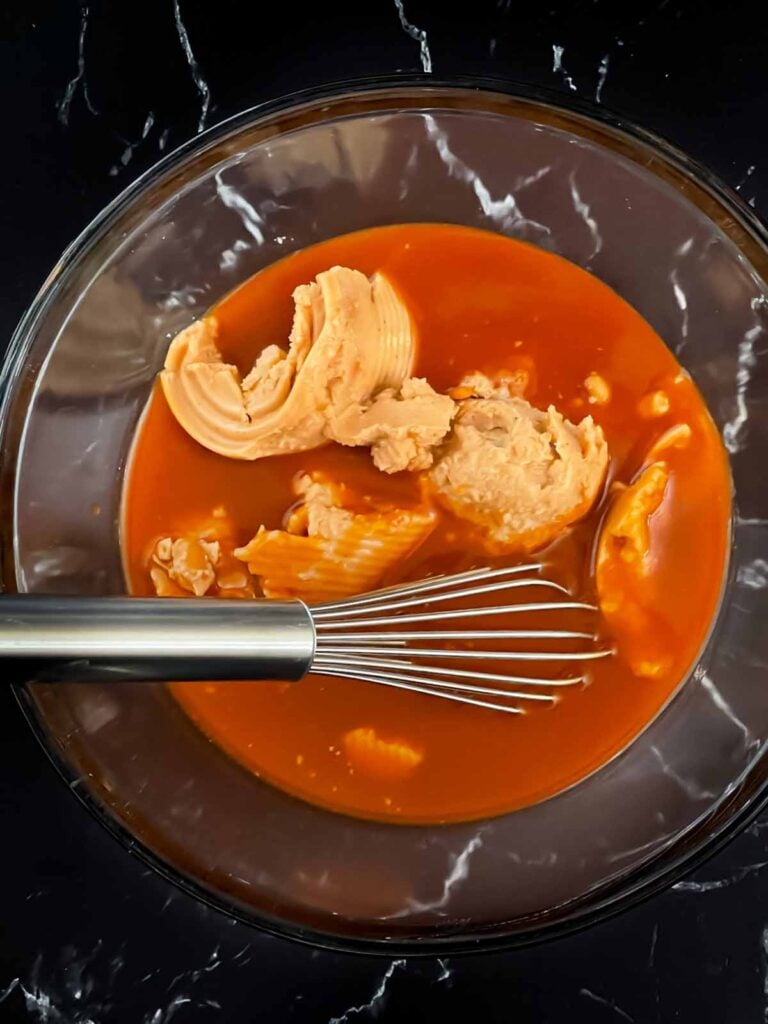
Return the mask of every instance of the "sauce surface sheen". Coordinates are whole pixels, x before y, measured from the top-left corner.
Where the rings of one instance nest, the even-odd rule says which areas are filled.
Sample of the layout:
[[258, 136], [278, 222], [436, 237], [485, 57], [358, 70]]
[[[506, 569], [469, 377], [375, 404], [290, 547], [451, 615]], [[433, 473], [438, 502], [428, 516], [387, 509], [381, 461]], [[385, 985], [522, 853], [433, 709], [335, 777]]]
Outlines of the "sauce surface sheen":
[[[588, 775], [627, 745], [657, 713], [692, 666], [716, 610], [727, 554], [731, 486], [721, 441], [698, 392], [646, 321], [607, 286], [564, 259], [501, 236], [461, 227], [423, 224], [378, 228], [333, 239], [297, 253], [255, 275], [214, 307], [222, 354], [245, 374], [266, 344], [286, 344], [293, 311], [292, 290], [335, 264], [386, 273], [410, 308], [418, 338], [416, 373], [444, 392], [470, 372], [528, 371], [530, 382], [524, 397], [539, 409], [553, 404], [574, 423], [590, 413], [605, 432], [611, 458], [605, 495], [613, 482], [630, 483], [654, 442], [671, 426], [685, 421], [692, 429], [691, 443], [667, 453], [670, 477], [663, 509], [654, 516], [651, 587], [668, 663], [656, 678], [636, 678], [622, 653], [592, 664], [590, 684], [568, 690], [556, 706], [521, 716], [501, 714], [353, 681], [311, 676], [299, 683], [175, 683], [170, 689], [181, 706], [211, 739], [257, 775], [303, 798], [341, 812], [400, 822], [465, 820], [502, 813], [548, 797]], [[373, 467], [368, 451], [330, 445], [304, 453], [245, 462], [214, 455], [189, 437], [172, 416], [159, 389], [154, 392], [137, 436], [124, 495], [123, 550], [131, 593], [154, 594], [147, 562], [158, 538], [176, 535], [222, 506], [234, 525], [236, 543], [245, 544], [261, 524], [278, 529], [295, 497], [290, 485], [299, 472], [320, 471], [368, 495], [411, 505], [421, 501], [416, 474], [383, 475]], [[484, 565], [516, 564], [521, 556], [491, 557], [471, 548], [467, 525], [445, 513], [429, 539], [381, 584]], [[589, 515], [536, 555], [547, 563], [546, 575], [592, 601], [595, 543], [607, 499], [604, 495]], [[641, 415], [641, 399], [662, 386], [671, 397], [670, 411], [660, 416]], [[596, 373], [611, 386], [607, 404], [591, 404], [584, 381]], [[387, 770], [400, 743], [405, 751], [407, 773]], [[362, 758], [342, 740], [354, 733]], [[552, 628], [552, 619], [525, 621]]]

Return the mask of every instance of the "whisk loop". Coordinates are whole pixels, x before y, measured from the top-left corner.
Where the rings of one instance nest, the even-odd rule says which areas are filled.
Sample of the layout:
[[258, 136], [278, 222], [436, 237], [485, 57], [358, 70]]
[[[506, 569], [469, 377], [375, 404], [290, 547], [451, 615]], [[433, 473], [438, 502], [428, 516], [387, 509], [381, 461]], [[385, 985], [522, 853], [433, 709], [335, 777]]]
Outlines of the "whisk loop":
[[[485, 671], [476, 666], [483, 662], [540, 662], [562, 667], [583, 665], [611, 654], [611, 649], [598, 647], [595, 633], [577, 629], [437, 628], [443, 621], [491, 619], [502, 615], [579, 612], [596, 613], [596, 606], [573, 599], [566, 587], [538, 575], [545, 566], [540, 562], [495, 569], [481, 568], [454, 575], [438, 576], [361, 596], [315, 605], [309, 609], [316, 629], [316, 646], [311, 671], [318, 675], [342, 677], [436, 697], [463, 704], [515, 714], [524, 714], [526, 705], [557, 703], [559, 690], [587, 682], [584, 670], [561, 676], [517, 674]], [[548, 590], [547, 600], [522, 600], [484, 605], [468, 599], [535, 588]], [[440, 662], [462, 662], [457, 669]], [[533, 643], [533, 647], [514, 646], [518, 642]], [[428, 628], [402, 629], [403, 625]], [[478, 650], [477, 642], [489, 645]]]

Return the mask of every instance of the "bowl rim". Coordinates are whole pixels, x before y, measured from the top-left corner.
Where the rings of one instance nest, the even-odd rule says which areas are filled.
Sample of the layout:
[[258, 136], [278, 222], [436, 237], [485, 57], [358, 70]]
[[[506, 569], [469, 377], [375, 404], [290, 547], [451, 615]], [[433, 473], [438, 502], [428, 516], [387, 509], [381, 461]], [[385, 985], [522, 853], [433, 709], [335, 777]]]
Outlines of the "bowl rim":
[[[659, 134], [639, 126], [609, 108], [551, 89], [492, 76], [437, 76], [421, 73], [401, 73], [341, 80], [293, 92], [244, 109], [185, 141], [143, 172], [98, 213], [63, 251], [12, 333], [0, 370], [0, 439], [5, 437], [8, 411], [15, 384], [24, 365], [35, 328], [72, 275], [78, 261], [96, 245], [114, 223], [149, 186], [243, 128], [264, 125], [273, 117], [310, 110], [331, 115], [334, 102], [390, 99], [393, 105], [373, 108], [383, 111], [417, 95], [428, 106], [439, 105], [441, 99], [471, 94], [529, 106], [532, 110], [544, 106], [573, 122], [574, 118], [651, 152], [687, 182], [710, 195], [732, 220], [722, 229], [741, 250], [748, 241], [768, 261], [768, 229], [754, 209], [714, 173]], [[45, 753], [63, 781], [103, 827], [165, 880], [224, 915], [268, 933], [315, 947], [386, 957], [405, 955], [423, 957], [528, 947], [575, 933], [614, 916], [662, 891], [708, 860], [751, 823], [768, 802], [768, 765], [753, 779], [761, 760], [759, 753], [734, 789], [696, 823], [713, 822], [707, 837], [670, 857], [663, 852], [618, 882], [604, 887], [600, 899], [585, 907], [575, 900], [568, 916], [553, 922], [539, 922], [528, 918], [518, 931], [501, 934], [481, 933], [392, 940], [364, 938], [306, 927], [252, 908], [241, 908], [229, 896], [212, 892], [164, 860], [116, 818], [100, 800], [75, 782], [71, 766], [50, 743], [26, 682], [11, 685], [20, 709]]]

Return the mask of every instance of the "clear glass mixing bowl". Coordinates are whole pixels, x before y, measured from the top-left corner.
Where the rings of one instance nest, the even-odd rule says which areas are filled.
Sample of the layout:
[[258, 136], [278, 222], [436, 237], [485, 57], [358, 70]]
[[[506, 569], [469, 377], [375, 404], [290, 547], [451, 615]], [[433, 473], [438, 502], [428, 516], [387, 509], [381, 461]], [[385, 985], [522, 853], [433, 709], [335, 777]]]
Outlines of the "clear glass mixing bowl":
[[764, 677], [768, 659], [768, 370], [767, 238], [753, 212], [700, 168], [659, 140], [610, 119], [558, 107], [540, 94], [507, 96], [498, 88], [401, 81], [306, 97], [244, 113], [173, 153], [120, 196], [64, 254], [17, 331], [4, 370], [2, 416], [2, 564], [6, 589], [106, 594], [124, 591], [117, 532], [121, 482], [131, 437], [170, 338], [230, 289], [267, 264], [301, 247], [356, 228], [402, 221], [450, 221], [497, 231], [556, 251], [604, 279], [646, 317], [692, 373], [726, 439], [735, 483], [734, 546], [729, 580], [713, 637], [688, 683], [630, 748], [589, 779], [547, 802], [494, 820], [440, 827], [393, 826], [353, 819], [310, 806], [263, 783], [231, 761], [192, 726], [161, 685], [19, 685], [19, 696], [40, 738], [74, 788], [105, 824], [179, 884], [239, 917], [299, 938], [360, 948], [432, 952], [542, 938], [606, 914], [667, 882], [756, 810], [765, 789], [768, 712]]

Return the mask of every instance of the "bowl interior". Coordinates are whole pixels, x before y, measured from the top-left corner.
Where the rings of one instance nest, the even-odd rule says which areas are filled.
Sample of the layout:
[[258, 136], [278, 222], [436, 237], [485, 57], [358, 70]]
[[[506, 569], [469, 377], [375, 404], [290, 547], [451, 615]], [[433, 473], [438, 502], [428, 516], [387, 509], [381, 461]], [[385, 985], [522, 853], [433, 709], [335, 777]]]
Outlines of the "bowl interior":
[[754, 799], [768, 719], [763, 687], [768, 641], [760, 622], [768, 612], [766, 330], [765, 250], [725, 197], [695, 179], [672, 155], [636, 137], [547, 105], [476, 92], [404, 89], [305, 105], [259, 118], [242, 117], [157, 170], [67, 255], [23, 325], [14, 362], [8, 367], [4, 414], [5, 502], [12, 502], [13, 531], [5, 531], [3, 557], [7, 585], [38, 592], [117, 594], [125, 589], [117, 537], [122, 478], [131, 438], [170, 338], [230, 289], [276, 258], [341, 232], [400, 221], [448, 221], [494, 230], [552, 250], [583, 266], [613, 287], [645, 316], [696, 379], [730, 451], [736, 496], [732, 568], [716, 630], [688, 684], [626, 752], [578, 786], [537, 806], [486, 822], [442, 827], [403, 827], [356, 820], [306, 805], [249, 775], [197, 732], [161, 686], [35, 683], [25, 694], [49, 747], [107, 820], [123, 828], [178, 878], [234, 913], [299, 935], [318, 934], [346, 942], [461, 943], [477, 937], [525, 938], [626, 897], [705, 842], [722, 822]]

